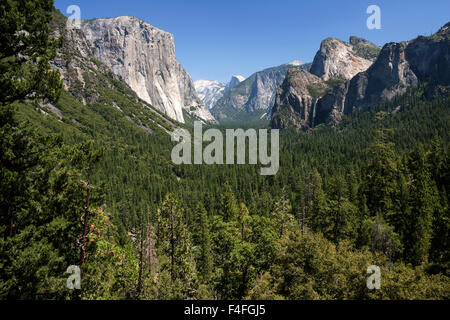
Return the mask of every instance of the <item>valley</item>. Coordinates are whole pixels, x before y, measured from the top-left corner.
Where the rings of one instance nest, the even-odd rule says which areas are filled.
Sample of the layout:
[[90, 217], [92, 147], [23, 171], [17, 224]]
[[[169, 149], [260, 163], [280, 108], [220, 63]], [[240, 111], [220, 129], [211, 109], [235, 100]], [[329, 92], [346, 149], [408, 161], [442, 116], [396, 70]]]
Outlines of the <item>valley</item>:
[[[79, 29], [67, 28], [67, 18], [48, 0], [39, 0], [25, 6], [14, 0], [0, 18], [3, 27], [1, 55], [0, 151], [0, 299], [7, 300], [442, 300], [449, 299], [449, 233], [450, 53], [450, 22], [430, 35], [379, 46], [353, 35], [347, 42], [334, 38], [324, 38], [311, 64], [295, 61], [244, 76], [234, 75], [227, 84], [212, 80], [194, 80], [176, 58], [174, 35], [132, 16], [83, 20]], [[175, 130], [202, 141], [198, 127], [224, 137], [223, 141], [207, 141], [211, 158], [227, 154], [244, 161], [195, 161], [195, 143], [181, 146], [170, 137]], [[267, 133], [266, 157], [272, 162], [246, 161], [248, 139], [234, 140], [225, 133], [239, 131]], [[377, 291], [366, 287], [368, 265], [380, 266], [383, 286]], [[79, 266], [82, 272], [80, 290], [66, 288], [68, 266]], [[196, 163], [172, 160], [178, 144]], [[260, 174], [271, 166], [277, 170], [271, 175]], [[227, 151], [227, 139], [234, 143]], [[26, 30], [32, 38], [17, 31]]]

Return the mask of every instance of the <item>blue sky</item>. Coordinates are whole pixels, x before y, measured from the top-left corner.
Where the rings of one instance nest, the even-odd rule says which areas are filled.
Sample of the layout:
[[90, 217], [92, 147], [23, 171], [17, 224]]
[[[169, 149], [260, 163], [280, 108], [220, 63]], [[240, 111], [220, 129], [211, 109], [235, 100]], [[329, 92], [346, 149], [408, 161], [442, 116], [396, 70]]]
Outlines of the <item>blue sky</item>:
[[[420, 35], [428, 35], [436, 31], [450, 19], [450, 0], [444, 0], [285, 0], [164, 0], [55, 0], [55, 6], [65, 14], [68, 6], [77, 4], [81, 9], [82, 19], [128, 15], [138, 17], [159, 28], [174, 34], [177, 58], [192, 76], [194, 80], [205, 79], [227, 82], [232, 74], [240, 74], [246, 77], [265, 68], [275, 66], [295, 60], [311, 62], [323, 39], [327, 37], [335, 37], [346, 41], [352, 35], [363, 37], [379, 45], [394, 41], [408, 40]], [[381, 8], [382, 30], [369, 30], [366, 26], [366, 21], [369, 16], [366, 12], [367, 7], [374, 4]]]

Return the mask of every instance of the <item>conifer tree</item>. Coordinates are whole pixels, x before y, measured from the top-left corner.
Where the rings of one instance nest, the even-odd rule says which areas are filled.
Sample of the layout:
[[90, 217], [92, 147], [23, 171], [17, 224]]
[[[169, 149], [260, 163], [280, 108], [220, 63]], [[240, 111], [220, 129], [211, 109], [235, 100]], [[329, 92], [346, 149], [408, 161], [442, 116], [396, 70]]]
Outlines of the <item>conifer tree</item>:
[[[76, 254], [75, 235], [79, 231], [75, 211], [65, 211], [66, 207], [74, 208], [75, 200], [78, 187], [74, 185], [73, 174], [64, 167], [64, 156], [61, 152], [61, 140], [53, 137], [41, 137], [15, 119], [15, 109], [13, 103], [27, 100], [29, 103], [56, 102], [62, 86], [58, 71], [52, 71], [49, 62], [55, 55], [59, 41], [50, 38], [48, 26], [52, 16], [53, 0], [22, 1], [10, 0], [0, 2], [0, 88], [0, 225], [0, 297], [31, 299], [65, 297], [67, 293], [64, 283], [64, 272], [68, 266], [74, 262]], [[60, 199], [63, 194], [72, 195], [67, 199]], [[66, 183], [58, 185], [63, 178]]]
[[302, 218], [302, 225], [307, 224], [309, 222], [311, 229], [317, 232], [323, 231], [324, 225], [322, 225], [321, 215], [325, 212], [326, 208], [326, 197], [323, 188], [322, 183], [322, 179], [317, 169], [314, 169], [305, 182], [304, 201], [303, 205], [306, 207], [301, 210], [305, 212]]
[[368, 153], [369, 159], [368, 167], [364, 170], [365, 174], [363, 186], [363, 192], [366, 198], [368, 208], [372, 216], [380, 215], [390, 221], [395, 218], [394, 200], [397, 192], [396, 184], [398, 176], [397, 162], [393, 148], [393, 143], [389, 140], [393, 130], [384, 130], [377, 130], [375, 141], [372, 145]]
[[229, 183], [227, 182], [226, 182], [223, 187], [223, 192], [221, 196], [220, 207], [221, 214], [223, 219], [223, 221], [227, 222], [234, 221], [237, 219], [239, 210], [234, 194]]
[[348, 198], [348, 191], [345, 180], [342, 176], [338, 175], [333, 177], [329, 183], [327, 195], [327, 204], [325, 209], [321, 211], [315, 219], [316, 225], [319, 226], [319, 230], [329, 239], [335, 242], [345, 239], [355, 239], [359, 223], [357, 215], [357, 208]]
[[197, 267], [199, 273], [202, 277], [204, 281], [208, 282], [210, 280], [213, 266], [210, 228], [209, 221], [206, 210], [202, 203], [199, 203], [196, 208], [195, 212], [196, 216], [195, 226], [193, 234], [194, 244], [198, 248]]
[[183, 210], [178, 201], [173, 194], [168, 194], [158, 211], [158, 222], [157, 243], [160, 253], [159, 257], [165, 256], [166, 262], [160, 267], [169, 271], [171, 281], [173, 286], [180, 282], [182, 291], [187, 296], [191, 296], [194, 292], [194, 288], [196, 281], [195, 265], [192, 254], [192, 247], [189, 234], [185, 223]]
[[60, 78], [59, 72], [51, 69], [49, 61], [55, 57], [57, 48], [61, 45], [60, 39], [51, 39], [49, 25], [52, 18], [53, 6], [53, 0], [10, 0], [0, 2], [0, 27], [2, 31], [0, 35], [0, 89], [0, 103], [2, 107], [25, 99], [51, 101], [55, 101], [59, 95], [62, 84]]
[[241, 203], [240, 209], [239, 220], [241, 236], [241, 240], [243, 241], [247, 241], [250, 235], [250, 229], [249, 225], [250, 221], [250, 217], [249, 212], [245, 204]]
[[410, 168], [414, 175], [414, 182], [411, 195], [412, 206], [411, 214], [408, 220], [409, 230], [408, 236], [405, 240], [407, 244], [405, 253], [409, 262], [415, 265], [419, 265], [428, 261], [429, 251], [431, 243], [432, 234], [433, 216], [438, 202], [437, 198], [436, 189], [431, 180], [431, 174], [423, 150], [417, 149], [411, 154], [410, 163]]
[[282, 194], [280, 199], [275, 205], [272, 215], [273, 221], [276, 227], [280, 238], [281, 238], [286, 234], [286, 230], [290, 229], [294, 225], [293, 221], [294, 217], [291, 212], [292, 208], [290, 201], [287, 196], [287, 191], [284, 187], [281, 192]]

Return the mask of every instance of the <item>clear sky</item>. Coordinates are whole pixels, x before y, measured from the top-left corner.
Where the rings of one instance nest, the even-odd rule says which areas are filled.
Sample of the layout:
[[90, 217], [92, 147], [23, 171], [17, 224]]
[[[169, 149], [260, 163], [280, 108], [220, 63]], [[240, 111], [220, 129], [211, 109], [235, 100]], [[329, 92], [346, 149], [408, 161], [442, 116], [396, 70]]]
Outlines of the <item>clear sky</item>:
[[[233, 74], [240, 74], [246, 77], [265, 68], [275, 66], [295, 60], [311, 62], [323, 39], [327, 37], [335, 37], [346, 41], [352, 35], [360, 36], [380, 45], [393, 41], [409, 40], [419, 35], [428, 35], [438, 30], [441, 26], [450, 21], [450, 0], [273, 0], [96, 0], [55, 0], [55, 6], [65, 14], [68, 6], [77, 4], [81, 10], [81, 18], [86, 19], [126, 15], [138, 17], [159, 28], [174, 34], [177, 58], [192, 76], [194, 80], [205, 79], [227, 82]], [[381, 30], [369, 30], [366, 25], [366, 21], [369, 16], [366, 12], [368, 5], [378, 5], [381, 9]]]

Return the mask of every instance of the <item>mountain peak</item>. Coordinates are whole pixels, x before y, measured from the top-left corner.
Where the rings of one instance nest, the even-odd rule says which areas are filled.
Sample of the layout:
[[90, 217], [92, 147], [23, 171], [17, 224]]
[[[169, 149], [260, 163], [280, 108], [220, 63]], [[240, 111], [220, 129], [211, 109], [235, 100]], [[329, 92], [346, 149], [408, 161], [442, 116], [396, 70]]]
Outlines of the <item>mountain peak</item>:
[[227, 92], [239, 85], [239, 84], [245, 80], [246, 79], [242, 76], [238, 75], [233, 75], [231, 78], [230, 82], [227, 85], [225, 89], [226, 93]]
[[450, 22], [449, 22], [444, 25], [444, 26], [440, 28], [438, 32], [434, 34], [435, 37], [439, 36], [444, 37], [448, 39], [450, 35]]
[[171, 33], [156, 27], [149, 23], [139, 18], [133, 16], [129, 16], [123, 15], [125, 16], [119, 16], [111, 18], [97, 18], [85, 21], [86, 25], [93, 22], [100, 22], [106, 25], [106, 24], [110, 25], [111, 24], [117, 24], [117, 29], [131, 27], [144, 29], [166, 35], [168, 37], [173, 39], [175, 37]]
[[373, 43], [363, 38], [362, 38], [355, 36], [350, 36], [349, 43], [354, 46], [357, 45], [361, 44], [363, 45], [376, 46]]
[[232, 78], [232, 82], [233, 80], [233, 79], [237, 79], [239, 82], [243, 82], [246, 78], [240, 75], [233, 75]]
[[450, 28], [450, 22], [447, 23], [439, 30], [443, 32], [448, 32], [448, 31]]
[[354, 45], [335, 38], [328, 38], [322, 41], [320, 48], [314, 59], [310, 72], [326, 81], [333, 78], [337, 78], [349, 80], [359, 73], [367, 70], [372, 64], [374, 59], [373, 56], [379, 53], [379, 48], [375, 46], [376, 47], [372, 50], [372, 45], [366, 44], [366, 40], [356, 37], [352, 37], [350, 41], [356, 44]]
[[216, 80], [210, 81], [212, 80], [199, 80], [194, 82], [194, 85], [198, 95], [208, 108], [211, 109], [215, 104], [222, 96], [226, 86], [227, 85]]
[[290, 61], [292, 62], [288, 63], [288, 65], [297, 66], [301, 66], [305, 64], [301, 61], [299, 60], [293, 60], [295, 61]]

